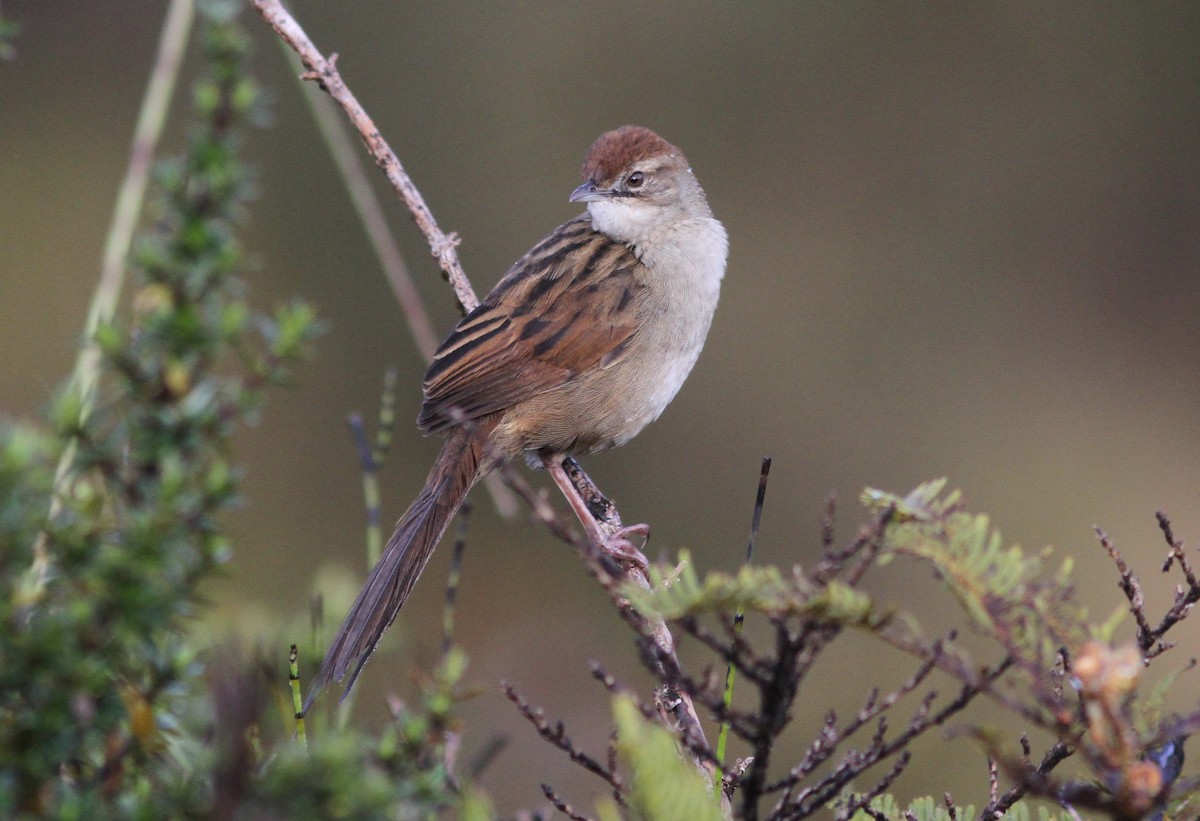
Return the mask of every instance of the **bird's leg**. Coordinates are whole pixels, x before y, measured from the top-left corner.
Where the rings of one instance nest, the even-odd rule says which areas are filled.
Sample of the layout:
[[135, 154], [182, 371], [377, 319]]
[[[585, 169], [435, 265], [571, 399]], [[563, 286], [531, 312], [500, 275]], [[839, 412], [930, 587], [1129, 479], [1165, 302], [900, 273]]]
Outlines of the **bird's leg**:
[[[561, 457], [543, 457], [543, 464], [565, 497], [583, 526], [588, 539], [616, 559], [630, 562], [643, 570], [648, 567], [648, 560], [634, 545], [629, 537], [637, 535], [647, 540], [649, 533], [649, 525], [639, 524], [626, 527], [622, 526], [614, 532], [603, 530], [597, 520], [597, 515], [584, 497], [563, 466]], [[601, 497], [602, 503], [611, 509], [611, 504]], [[581, 470], [575, 465], [576, 470], [582, 474]]]
[[604, 496], [596, 484], [573, 457], [567, 457], [562, 460], [562, 466], [568, 478], [585, 501], [591, 514], [598, 522], [620, 528], [622, 524], [620, 515], [614, 503]]

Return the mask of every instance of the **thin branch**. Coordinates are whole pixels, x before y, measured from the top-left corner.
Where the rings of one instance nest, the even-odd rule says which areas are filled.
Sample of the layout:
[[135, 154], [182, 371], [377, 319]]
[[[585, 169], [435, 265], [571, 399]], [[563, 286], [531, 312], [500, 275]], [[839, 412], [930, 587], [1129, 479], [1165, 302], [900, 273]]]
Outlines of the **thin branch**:
[[1096, 526], [1095, 531], [1101, 544], [1115, 564], [1120, 578], [1120, 586], [1129, 603], [1129, 609], [1137, 625], [1139, 647], [1145, 655], [1153, 648], [1155, 640], [1152, 636], [1153, 631], [1146, 617], [1144, 607], [1144, 597], [1137, 576], [1131, 571], [1116, 547], [1103, 530]]
[[[749, 566], [752, 561], [754, 548], [757, 541], [772, 459], [768, 456], [761, 460], [760, 477], [745, 556], [744, 565]], [[730, 727], [728, 720], [722, 720], [718, 733], [715, 755], [718, 763], [717, 781], [722, 781], [728, 735]], [[737, 667], [734, 659], [727, 661], [724, 692], [721, 704], [725, 711], [731, 710]], [[744, 607], [738, 607], [733, 622], [733, 633], [740, 638], [743, 629], [745, 614]]]
[[466, 535], [471, 513], [470, 499], [463, 502], [458, 515], [458, 525], [455, 538], [450, 569], [447, 580], [444, 603], [443, 620], [442, 652], [444, 657], [452, 648], [457, 597], [461, 574], [462, 563], [466, 545]]
[[478, 300], [459, 262], [455, 248], [459, 240], [453, 233], [448, 235], [441, 230], [417, 188], [367, 113], [346, 85], [336, 67], [336, 54], [327, 58], [321, 54], [294, 18], [278, 0], [251, 0], [259, 13], [297, 54], [307, 71], [303, 78], [315, 80], [345, 111], [359, 133], [369, 153], [386, 175], [392, 186], [401, 196], [463, 307], [468, 312], [478, 305]]
[[510, 683], [502, 681], [501, 686], [505, 695], [517, 708], [521, 715], [533, 725], [540, 737], [567, 754], [570, 760], [602, 779], [613, 788], [616, 799], [624, 805], [623, 796], [624, 783], [618, 772], [614, 769], [607, 767], [577, 748], [567, 733], [563, 724], [560, 720], [552, 727], [545, 717], [543, 710], [533, 707], [520, 695]]
[[678, 620], [677, 624], [687, 633], [702, 643], [728, 665], [734, 665], [740, 673], [757, 685], [766, 681], [770, 674], [770, 670], [756, 655], [754, 649], [744, 637], [733, 630], [733, 619], [725, 617], [721, 619], [723, 625], [727, 625], [727, 631], [731, 634], [728, 643], [702, 624], [693, 616], [687, 616]]
[[[1019, 800], [1029, 792], [1030, 784], [1023, 781], [1007, 791], [997, 799], [990, 802], [979, 815], [980, 821], [997, 821]], [[1059, 740], [1047, 751], [1037, 768], [1029, 768], [1039, 779], [1047, 777], [1052, 770], [1073, 753], [1073, 748]], [[1025, 758], [1028, 758], [1028, 743], [1023, 735], [1022, 740]], [[990, 759], [994, 765], [996, 759]]]
[[866, 793], [852, 800], [837, 816], [839, 820], [850, 818], [859, 810], [867, 806], [872, 800], [885, 792], [890, 786], [903, 772], [911, 760], [911, 752], [905, 751], [895, 762], [890, 770]]
[[770, 793], [786, 787], [789, 791], [799, 780], [813, 771], [831, 755], [840, 744], [864, 726], [890, 709], [902, 698], [917, 689], [928, 677], [936, 667], [936, 658], [924, 659], [911, 677], [882, 699], [878, 698], [878, 690], [874, 689], [870, 692], [866, 703], [854, 717], [840, 730], [836, 728], [836, 715], [831, 712], [827, 717], [821, 733], [798, 764], [793, 767], [786, 777], [766, 786], [763, 792]]
[[1161, 643], [1162, 637], [1172, 628], [1186, 617], [1196, 602], [1200, 600], [1200, 585], [1184, 552], [1182, 542], [1176, 540], [1173, 534], [1170, 522], [1164, 512], [1158, 511], [1157, 518], [1161, 529], [1172, 551], [1162, 568], [1165, 573], [1173, 562], [1178, 563], [1187, 583], [1186, 588], [1178, 587], [1174, 602], [1159, 624], [1152, 632], [1153, 639], [1159, 643], [1153, 653], [1147, 654], [1148, 658], [1159, 654], [1169, 648]]
[[[389, 226], [379, 199], [369, 181], [364, 165], [330, 97], [319, 93], [308, 93], [306, 88], [304, 97], [318, 126], [378, 260], [404, 316], [414, 343], [426, 362], [431, 361], [439, 342], [420, 294], [414, 283], [395, 237]], [[296, 67], [301, 66], [295, 52], [288, 52], [289, 62]], [[287, 45], [280, 39], [280, 47], [286, 51]]]
[[540, 785], [544, 795], [553, 805], [557, 810], [565, 815], [573, 821], [592, 821], [591, 819], [578, 813], [568, 804], [548, 785], [544, 783]]
[[1190, 588], [1195, 588], [1200, 586], [1183, 549], [1183, 542], [1175, 538], [1170, 521], [1165, 512], [1160, 510], [1155, 514], [1160, 528], [1169, 546], [1169, 555], [1162, 568], [1163, 572], [1168, 571], [1173, 562], [1178, 563]]
[[[315, 94], [304, 94], [342, 178], [419, 351], [427, 363], [433, 358], [438, 342], [426, 309], [384, 215], [378, 199], [368, 181], [362, 164], [329, 98]], [[354, 110], [363, 111], [339, 77], [337, 81], [352, 105], [335, 97], [321, 77], [313, 77], [306, 73], [300, 79], [315, 79], [349, 114], [362, 135], [367, 148], [401, 195], [446, 274], [464, 311], [470, 311], [478, 302], [452, 248], [458, 241], [442, 234], [418, 191], [387, 144], [369, 119], [354, 120]], [[325, 62], [306, 36], [298, 46], [276, 26], [282, 48], [292, 47], [304, 66], [313, 71], [315, 65], [323, 64], [336, 74], [334, 56]], [[516, 505], [512, 493], [494, 476], [490, 475], [483, 480], [498, 513], [506, 520], [516, 514]], [[260, 13], [275, 26], [264, 6], [278, 6], [275, 2], [257, 3]], [[446, 262], [438, 255], [437, 249], [449, 248]], [[306, 60], [300, 46], [307, 48], [309, 57], [317, 63]], [[302, 38], [305, 34], [292, 19], [294, 29]]]
[[989, 802], [994, 805], [999, 800], [999, 772], [998, 767], [994, 759], [988, 755], [987, 760], [989, 783]]

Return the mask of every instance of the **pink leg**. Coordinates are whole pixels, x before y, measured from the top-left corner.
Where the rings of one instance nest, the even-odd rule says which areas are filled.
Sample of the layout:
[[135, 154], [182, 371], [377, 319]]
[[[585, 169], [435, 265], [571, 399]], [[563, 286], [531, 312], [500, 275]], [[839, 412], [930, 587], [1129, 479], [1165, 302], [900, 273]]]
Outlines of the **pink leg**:
[[605, 534], [589, 510], [585, 501], [562, 467], [561, 459], [546, 456], [543, 461], [547, 470], [567, 500], [583, 526], [589, 540], [617, 559], [627, 561], [643, 569], [648, 567], [648, 560], [630, 541], [629, 536], [636, 535], [648, 539], [649, 527], [646, 523], [625, 527], [613, 534]]

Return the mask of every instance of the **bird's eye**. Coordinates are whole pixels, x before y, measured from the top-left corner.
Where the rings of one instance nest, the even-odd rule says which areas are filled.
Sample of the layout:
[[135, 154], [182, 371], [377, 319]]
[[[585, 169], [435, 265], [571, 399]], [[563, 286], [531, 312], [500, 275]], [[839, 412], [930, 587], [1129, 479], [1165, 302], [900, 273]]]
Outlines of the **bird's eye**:
[[634, 189], [639, 188], [644, 184], [645, 176], [643, 172], [637, 171], [629, 175], [626, 181], [627, 188]]

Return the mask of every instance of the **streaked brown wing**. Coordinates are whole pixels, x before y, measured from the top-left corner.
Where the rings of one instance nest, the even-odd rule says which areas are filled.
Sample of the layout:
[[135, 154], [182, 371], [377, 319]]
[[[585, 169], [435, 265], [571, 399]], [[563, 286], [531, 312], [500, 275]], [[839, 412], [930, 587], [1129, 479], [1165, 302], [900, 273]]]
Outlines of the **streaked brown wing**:
[[635, 333], [635, 303], [641, 288], [635, 275], [640, 264], [628, 248], [593, 230], [586, 215], [564, 224], [517, 262], [477, 308], [464, 318], [440, 347], [425, 377], [425, 401], [417, 424], [424, 431], [439, 431], [454, 423], [453, 408], [470, 420], [507, 408], [531, 396], [559, 387], [587, 370], [617, 362]]

